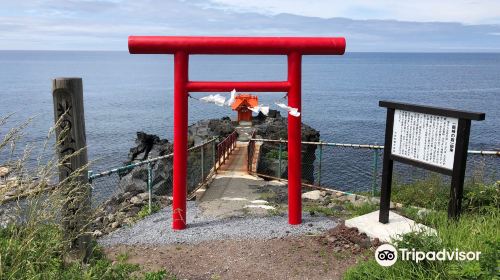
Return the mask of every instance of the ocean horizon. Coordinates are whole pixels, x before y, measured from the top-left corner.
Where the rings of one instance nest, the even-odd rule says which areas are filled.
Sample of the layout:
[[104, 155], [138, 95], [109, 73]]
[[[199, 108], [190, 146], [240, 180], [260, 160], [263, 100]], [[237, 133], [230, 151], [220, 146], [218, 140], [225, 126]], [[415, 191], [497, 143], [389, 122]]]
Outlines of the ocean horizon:
[[[344, 143], [383, 145], [386, 109], [378, 106], [379, 100], [390, 100], [482, 112], [486, 113], [486, 121], [473, 122], [469, 149], [500, 149], [500, 78], [500, 53], [404, 53], [348, 52], [342, 56], [303, 56], [302, 121], [320, 131], [322, 141]], [[93, 171], [99, 171], [122, 165], [135, 141], [136, 131], [142, 131], [172, 140], [173, 116], [173, 57], [169, 55], [132, 55], [124, 51], [0, 51], [0, 115], [4, 116], [13, 113], [7, 125], [0, 127], [0, 134], [4, 135], [9, 128], [34, 117], [18, 147], [19, 153], [26, 144], [41, 146], [54, 120], [52, 108], [51, 80], [56, 77], [83, 77], [87, 144]], [[217, 56], [195, 55], [190, 57], [190, 80], [286, 80], [286, 56]], [[189, 99], [189, 124], [200, 120], [237, 115], [230, 108], [217, 106]], [[261, 103], [272, 105], [277, 101], [283, 100], [284, 93], [257, 93]], [[193, 93], [192, 97], [202, 97], [205, 93]]]

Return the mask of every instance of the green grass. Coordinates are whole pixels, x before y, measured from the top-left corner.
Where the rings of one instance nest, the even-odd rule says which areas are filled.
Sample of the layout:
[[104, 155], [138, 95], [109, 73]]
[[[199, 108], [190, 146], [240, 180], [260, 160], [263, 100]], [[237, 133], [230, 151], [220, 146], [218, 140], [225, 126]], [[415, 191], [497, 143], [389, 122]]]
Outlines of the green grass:
[[[499, 188], [498, 184], [487, 184], [478, 183], [468, 186], [465, 191], [463, 203], [463, 213], [459, 220], [448, 220], [446, 208], [449, 193], [438, 193], [443, 185], [437, 184], [433, 185], [427, 182], [417, 182], [415, 188], [424, 186], [431, 190], [432, 196], [419, 190], [411, 189], [409, 185], [397, 190], [397, 197], [407, 201], [401, 201], [407, 206], [402, 209], [402, 214], [437, 230], [437, 236], [430, 236], [420, 232], [403, 235], [401, 241], [396, 241], [394, 245], [400, 248], [406, 248], [424, 251], [439, 251], [443, 249], [465, 251], [477, 251], [481, 252], [479, 261], [424, 261], [419, 263], [398, 260], [395, 265], [388, 267], [383, 267], [377, 264], [374, 258], [349, 269], [344, 279], [497, 279], [500, 275], [500, 221]], [[409, 207], [413, 205], [423, 207], [431, 210], [426, 215], [418, 216], [418, 209]]]
[[[279, 159], [280, 153], [280, 151], [278, 150], [270, 150], [266, 155], [267, 158], [272, 159]], [[281, 153], [281, 158], [284, 160], [288, 159], [288, 152], [285, 150], [284, 149]]]
[[[119, 255], [116, 263], [112, 263], [102, 252], [100, 248], [94, 244], [92, 248], [92, 253], [87, 264], [79, 261], [67, 261], [68, 255], [64, 248], [65, 241], [61, 229], [56, 225], [49, 224], [28, 230], [12, 225], [4, 229], [0, 229], [0, 279], [67, 279], [98, 280], [144, 279], [175, 279], [174, 276], [161, 271], [142, 274], [138, 265], [127, 264], [128, 254], [124, 253]], [[160, 278], [161, 274], [165, 277]]]
[[270, 191], [271, 192], [265, 192], [260, 194], [259, 197], [260, 200], [265, 200], [269, 202], [276, 198], [277, 196], [278, 195], [274, 192]]
[[351, 216], [351, 217], [355, 217], [363, 215], [370, 213], [379, 209], [379, 205], [371, 202], [365, 202], [359, 205], [355, 205], [350, 202], [344, 202], [344, 207], [350, 212]]
[[[126, 263], [128, 253], [121, 254], [116, 262], [109, 260], [93, 240], [89, 246], [75, 246], [80, 241], [89, 240], [90, 223], [94, 217], [87, 204], [90, 187], [87, 182], [80, 180], [87, 175], [87, 166], [76, 169], [66, 178], [54, 186], [48, 186], [47, 182], [53, 181], [60, 168], [70, 161], [72, 157], [78, 156], [83, 150], [77, 151], [60, 159], [55, 152], [65, 140], [64, 137], [58, 137], [53, 145], [55, 127], [62, 127], [63, 118], [61, 116], [47, 134], [39, 155], [48, 155], [48, 159], [32, 153], [35, 147], [27, 146], [22, 153], [12, 154], [7, 163], [12, 169], [12, 174], [22, 174], [23, 180], [16, 185], [9, 186], [5, 191], [10, 191], [27, 183], [30, 189], [44, 191], [43, 195], [29, 194], [18, 205], [19, 219], [5, 228], [0, 228], [0, 279], [64, 280], [69, 279], [84, 280], [159, 279], [168, 278], [175, 279], [165, 271], [142, 273], [140, 266]], [[26, 125], [22, 124], [7, 130], [6, 136], [0, 139], [0, 153], [10, 154], [8, 147], [16, 147], [16, 142], [23, 137], [23, 129]], [[0, 127], [3, 129], [9, 117], [0, 117]], [[26, 165], [27, 160], [37, 157], [36, 165]], [[67, 135], [68, 125], [59, 134]]]
[[277, 204], [273, 204], [274, 209], [268, 209], [267, 211], [267, 215], [270, 216], [282, 216], [286, 214], [287, 208], [286, 206]]
[[311, 215], [322, 214], [326, 216], [334, 216], [338, 214], [339, 213], [335, 210], [334, 209], [319, 205], [315, 204], [311, 204], [305, 203], [304, 202], [303, 211], [311, 213], [309, 214]]
[[161, 210], [161, 206], [157, 203], [152, 203], [151, 207], [151, 211], [150, 212], [149, 205], [144, 205], [141, 209], [137, 214], [137, 218], [140, 219], [142, 219], [148, 216], [158, 212]]
[[[437, 210], [447, 210], [450, 191], [450, 183], [444, 180], [442, 176], [434, 175], [422, 180], [406, 184], [394, 182], [391, 194], [391, 201], [402, 203], [404, 205], [408, 205]], [[479, 209], [484, 209], [484, 206], [495, 207], [499, 207], [500, 203], [500, 189], [497, 184], [486, 184], [480, 180], [468, 180], [464, 187], [463, 208], [467, 211], [476, 211]]]
[[498, 278], [498, 268], [500, 257], [500, 212], [498, 209], [487, 215], [475, 213], [467, 213], [462, 216], [459, 221], [448, 221], [446, 212], [436, 212], [425, 217], [426, 224], [436, 229], [438, 236], [431, 236], [421, 233], [410, 233], [403, 236], [402, 240], [394, 244], [400, 248], [413, 248], [424, 251], [438, 251], [444, 249], [453, 250], [457, 248], [461, 251], [481, 251], [480, 261], [426, 261], [418, 263], [398, 260], [395, 265], [388, 267], [381, 267], [374, 259], [360, 264], [348, 270], [344, 279], [494, 279], [495, 273]]
[[47, 225], [25, 231], [23, 228], [13, 226], [0, 230], [0, 254], [1, 258], [0, 267], [0, 279], [132, 279], [131, 274], [139, 270], [138, 266], [124, 263], [120, 261], [113, 265], [110, 260], [106, 259], [99, 248], [94, 245], [93, 252], [87, 264], [83, 264], [78, 261], [65, 261], [66, 254], [63, 243], [65, 244], [61, 230], [56, 225]]
[[168, 272], [164, 270], [159, 270], [161, 271], [153, 272], [149, 272], [144, 275], [144, 280], [176, 280], [178, 279], [175, 275]]
[[444, 182], [443, 178], [438, 175], [434, 175], [411, 183], [400, 183], [396, 180], [394, 181], [391, 193], [391, 201], [402, 203], [404, 205], [409, 205], [439, 210], [445, 210], [447, 206], [450, 188], [449, 183]]

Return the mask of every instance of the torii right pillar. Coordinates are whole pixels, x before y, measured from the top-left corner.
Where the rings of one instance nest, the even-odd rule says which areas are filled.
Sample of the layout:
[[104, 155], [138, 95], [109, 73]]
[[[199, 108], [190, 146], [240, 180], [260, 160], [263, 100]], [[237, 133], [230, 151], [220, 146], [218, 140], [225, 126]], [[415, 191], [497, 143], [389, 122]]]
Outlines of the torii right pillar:
[[[302, 219], [301, 190], [301, 117], [301, 113], [298, 117], [288, 116], [288, 192], [289, 224], [295, 225], [297, 224], [301, 224]], [[301, 107], [301, 69], [302, 55], [297, 52], [288, 53], [288, 81], [290, 85], [288, 93], [288, 106], [299, 109], [297, 110], [302, 113]]]

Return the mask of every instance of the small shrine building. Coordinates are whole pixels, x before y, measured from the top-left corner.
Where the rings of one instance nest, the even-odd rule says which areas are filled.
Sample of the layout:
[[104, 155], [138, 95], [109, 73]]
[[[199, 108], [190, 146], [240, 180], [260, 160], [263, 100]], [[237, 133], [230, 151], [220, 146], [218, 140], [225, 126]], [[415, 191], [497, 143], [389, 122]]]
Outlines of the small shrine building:
[[249, 108], [255, 107], [258, 106], [258, 96], [253, 95], [249, 94], [239, 94], [235, 96], [235, 101], [231, 106], [233, 110], [238, 112], [238, 122], [245, 121], [252, 121], [252, 112]]

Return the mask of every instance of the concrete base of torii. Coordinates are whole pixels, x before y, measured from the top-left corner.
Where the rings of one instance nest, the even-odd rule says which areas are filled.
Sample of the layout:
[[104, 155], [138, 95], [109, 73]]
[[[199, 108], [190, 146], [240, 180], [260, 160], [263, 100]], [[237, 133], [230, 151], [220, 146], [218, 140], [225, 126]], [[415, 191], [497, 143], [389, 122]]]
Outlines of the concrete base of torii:
[[379, 217], [379, 211], [375, 211], [370, 213], [350, 219], [345, 221], [345, 225], [348, 227], [356, 227], [361, 232], [366, 234], [371, 238], [377, 238], [382, 242], [391, 242], [391, 240], [398, 239], [400, 235], [415, 231], [423, 231], [429, 234], [436, 234], [435, 230], [424, 225], [417, 223], [414, 221], [391, 211], [389, 213], [389, 223], [383, 224], [378, 221]]

